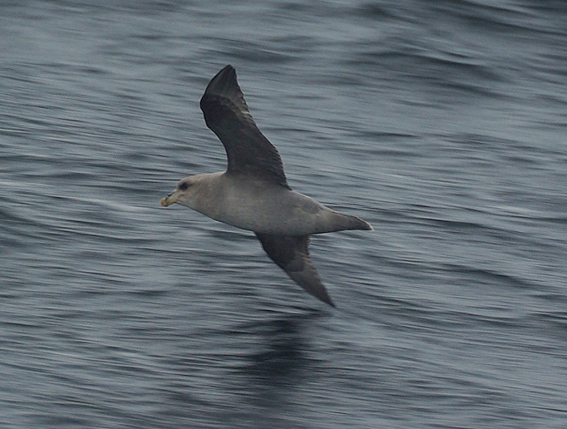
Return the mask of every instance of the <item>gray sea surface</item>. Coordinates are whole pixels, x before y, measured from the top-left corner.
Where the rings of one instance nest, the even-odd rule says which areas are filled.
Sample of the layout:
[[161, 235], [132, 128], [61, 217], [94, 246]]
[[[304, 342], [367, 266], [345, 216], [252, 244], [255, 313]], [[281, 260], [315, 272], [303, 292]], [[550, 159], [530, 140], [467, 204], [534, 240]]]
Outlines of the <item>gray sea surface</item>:
[[[567, 2], [515, 0], [387, 1], [38, 1], [1, 1], [0, 7], [0, 428], [567, 428]], [[253, 234], [211, 220], [181, 206], [161, 208], [159, 202], [185, 175], [224, 170], [226, 159], [222, 145], [205, 125], [198, 102], [210, 77], [227, 64], [234, 65], [256, 124], [281, 152], [291, 187], [329, 206], [368, 220], [376, 230], [316, 235], [311, 244], [312, 258], [338, 308], [334, 310], [302, 291], [265, 254]]]

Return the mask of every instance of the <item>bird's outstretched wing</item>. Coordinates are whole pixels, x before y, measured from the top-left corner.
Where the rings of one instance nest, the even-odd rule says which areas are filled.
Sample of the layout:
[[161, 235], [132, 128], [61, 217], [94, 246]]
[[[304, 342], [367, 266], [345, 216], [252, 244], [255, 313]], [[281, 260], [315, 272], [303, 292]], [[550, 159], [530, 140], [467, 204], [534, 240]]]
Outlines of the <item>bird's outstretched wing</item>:
[[272, 260], [279, 266], [299, 285], [310, 294], [324, 302], [334, 307], [336, 307], [322, 283], [318, 274], [310, 259], [308, 250], [309, 236], [283, 236], [255, 233], [261, 243], [263, 248]]
[[224, 68], [210, 81], [200, 102], [207, 126], [218, 136], [225, 148], [228, 159], [227, 174], [246, 175], [260, 178], [264, 180], [288, 187], [280, 154], [277, 150], [260, 131], [254, 122], [237, 81], [235, 69], [229, 65]]

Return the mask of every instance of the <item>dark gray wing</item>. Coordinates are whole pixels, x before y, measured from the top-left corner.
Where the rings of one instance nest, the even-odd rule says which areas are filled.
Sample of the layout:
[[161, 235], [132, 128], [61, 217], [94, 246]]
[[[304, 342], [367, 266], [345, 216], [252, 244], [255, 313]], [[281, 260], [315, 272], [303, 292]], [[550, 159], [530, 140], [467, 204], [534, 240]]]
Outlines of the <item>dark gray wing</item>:
[[309, 256], [308, 249], [309, 236], [281, 236], [255, 233], [269, 257], [279, 266], [299, 285], [310, 294], [324, 302], [334, 307], [335, 306], [321, 281], [319, 276]]
[[210, 81], [200, 102], [200, 107], [204, 114], [206, 124], [219, 138], [224, 146], [228, 157], [227, 174], [246, 174], [279, 184], [288, 187], [283, 167], [283, 163], [278, 151], [258, 129], [250, 113], [242, 92], [237, 82], [235, 69], [229, 65], [224, 68]]

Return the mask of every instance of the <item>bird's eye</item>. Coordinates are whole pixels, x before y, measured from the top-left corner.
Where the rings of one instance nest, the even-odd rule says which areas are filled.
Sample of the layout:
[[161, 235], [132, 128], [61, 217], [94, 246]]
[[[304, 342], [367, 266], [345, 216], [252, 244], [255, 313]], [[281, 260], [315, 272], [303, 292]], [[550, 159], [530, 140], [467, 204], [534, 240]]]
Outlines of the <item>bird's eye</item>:
[[179, 184], [178, 187], [179, 190], [183, 191], [187, 190], [188, 186], [187, 182], [183, 182]]

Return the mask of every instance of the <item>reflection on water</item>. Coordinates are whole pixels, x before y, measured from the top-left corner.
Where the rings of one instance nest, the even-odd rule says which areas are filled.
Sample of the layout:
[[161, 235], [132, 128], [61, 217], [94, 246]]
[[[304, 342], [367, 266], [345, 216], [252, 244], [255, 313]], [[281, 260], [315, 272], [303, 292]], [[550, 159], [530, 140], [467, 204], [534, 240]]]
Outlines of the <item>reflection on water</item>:
[[290, 417], [284, 419], [287, 413], [293, 414], [297, 406], [297, 391], [301, 389], [312, 380], [311, 374], [317, 365], [317, 361], [313, 360], [309, 335], [310, 330], [308, 325], [322, 316], [323, 312], [313, 311], [302, 315], [289, 315], [269, 320], [262, 324], [250, 325], [247, 329], [254, 333], [257, 340], [257, 346], [254, 351], [244, 356], [242, 363], [235, 370], [235, 374], [242, 382], [240, 396], [245, 392], [245, 401], [250, 407], [259, 408], [263, 412], [254, 414], [255, 424], [263, 424], [267, 427], [282, 427]]
[[259, 338], [264, 349], [260, 351], [256, 351], [247, 356], [248, 362], [240, 368], [241, 372], [251, 377], [251, 380], [256, 380], [258, 385], [271, 386], [281, 384], [293, 385], [301, 379], [303, 371], [308, 367], [309, 363], [307, 354], [308, 340], [305, 336], [307, 331], [303, 328], [313, 319], [320, 316], [319, 312], [314, 311], [306, 316], [290, 316], [286, 318], [276, 319], [255, 327], [255, 333]]

